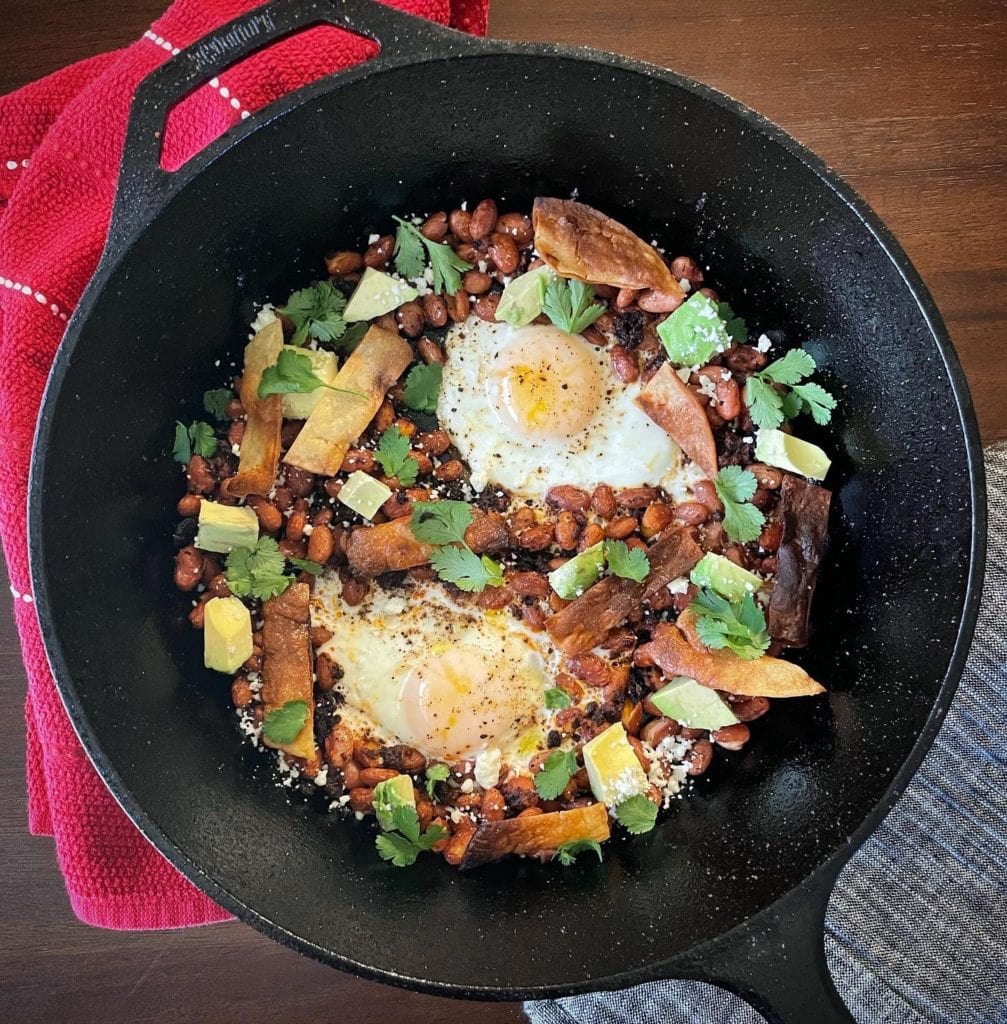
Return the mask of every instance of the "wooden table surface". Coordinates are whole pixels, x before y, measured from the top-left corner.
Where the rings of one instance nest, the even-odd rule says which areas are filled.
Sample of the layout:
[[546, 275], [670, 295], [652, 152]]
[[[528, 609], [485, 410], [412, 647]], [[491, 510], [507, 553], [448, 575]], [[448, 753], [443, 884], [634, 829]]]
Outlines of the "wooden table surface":
[[[695, 5], [646, 0], [494, 0], [490, 33], [500, 37], [594, 45], [672, 67], [729, 93], [777, 122], [825, 158], [865, 196], [899, 238], [938, 301], [969, 377], [984, 441], [1007, 438], [1007, 88], [1007, 8], [993, 0], [886, 0], [712, 0]], [[7, 879], [0, 892], [0, 1003], [8, 1020], [146, 1024], [171, 1019], [187, 1024], [268, 1021], [497, 1022], [522, 1020], [518, 1005], [460, 1004], [396, 991], [342, 975], [293, 954], [238, 923], [164, 933], [117, 933], [82, 927], [69, 911], [49, 840], [30, 838], [25, 831], [22, 707], [24, 679], [5, 588], [0, 618], [0, 857]], [[0, 94], [98, 51], [129, 44], [157, 17], [165, 0], [6, 0], [0, 37]]]

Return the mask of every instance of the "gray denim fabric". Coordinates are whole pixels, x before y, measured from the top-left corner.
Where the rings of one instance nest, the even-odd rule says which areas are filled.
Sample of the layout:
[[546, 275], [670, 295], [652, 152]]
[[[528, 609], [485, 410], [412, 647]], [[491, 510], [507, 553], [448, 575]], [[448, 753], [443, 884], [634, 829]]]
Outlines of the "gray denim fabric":
[[[936, 741], [915, 778], [884, 822], [844, 868], [829, 903], [825, 939], [828, 961], [839, 992], [860, 1024], [1007, 1024], [1007, 443], [985, 450], [989, 495], [989, 557], [979, 624], [962, 683]], [[697, 982], [658, 982], [615, 993], [600, 993], [524, 1005], [530, 1021], [536, 1024], [754, 1024], [764, 1019], [731, 993]]]

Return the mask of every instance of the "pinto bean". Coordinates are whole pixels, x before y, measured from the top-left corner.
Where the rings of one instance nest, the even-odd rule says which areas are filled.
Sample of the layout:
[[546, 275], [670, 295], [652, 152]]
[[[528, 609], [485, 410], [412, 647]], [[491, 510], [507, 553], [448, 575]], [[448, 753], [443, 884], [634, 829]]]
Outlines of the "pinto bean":
[[590, 504], [591, 498], [587, 492], [576, 487], [567, 485], [560, 485], [549, 488], [545, 499], [550, 506], [573, 512], [586, 512]]
[[366, 266], [375, 269], [381, 269], [387, 266], [392, 257], [395, 246], [395, 236], [387, 235], [379, 238], [377, 242], [370, 245], [364, 254], [363, 261]]
[[641, 519], [641, 532], [644, 538], [652, 538], [670, 525], [674, 517], [671, 507], [663, 503], [654, 503], [647, 507]]
[[508, 574], [507, 583], [518, 596], [540, 598], [547, 597], [550, 591], [550, 586], [547, 580], [542, 574], [532, 571], [524, 571]]
[[500, 784], [499, 788], [508, 807], [513, 811], [520, 812], [538, 806], [540, 800], [532, 779], [526, 776], [515, 776]]
[[202, 500], [200, 496], [196, 494], [185, 494], [178, 502], [176, 507], [178, 514], [184, 518], [189, 518], [197, 516], [199, 512]]
[[491, 292], [478, 297], [473, 307], [475, 312], [479, 318], [487, 322], [493, 323], [497, 322], [496, 311], [500, 301], [500, 293]]
[[353, 748], [353, 758], [362, 769], [383, 767], [383, 755], [381, 749], [374, 743], [362, 741], [355, 741]]
[[734, 751], [740, 750], [750, 739], [750, 731], [748, 725], [740, 723], [722, 727], [711, 734], [713, 741], [718, 745], [726, 749]]
[[755, 476], [759, 487], [769, 490], [778, 490], [782, 485], [784, 475], [782, 471], [762, 463], [753, 463], [748, 468]]
[[522, 247], [531, 243], [534, 237], [534, 232], [530, 218], [523, 214], [512, 212], [497, 217], [496, 232], [508, 235], [514, 239], [518, 246]]
[[217, 481], [206, 459], [199, 455], [192, 455], [187, 466], [188, 489], [193, 494], [210, 494], [216, 489]]
[[373, 804], [374, 792], [372, 788], [362, 787], [358, 786], [349, 790], [349, 806], [354, 812], [365, 813], [373, 810]]
[[312, 626], [310, 629], [311, 642], [314, 647], [319, 647], [331, 640], [334, 634], [331, 630], [321, 626]]
[[601, 542], [605, 537], [605, 531], [598, 523], [590, 523], [583, 528], [577, 547], [579, 553]]
[[453, 866], [460, 864], [471, 841], [476, 829], [475, 825], [465, 817], [455, 827], [456, 831], [447, 842], [443, 850], [443, 855], [446, 861]]
[[674, 507], [674, 518], [688, 526], [696, 526], [705, 523], [711, 514], [707, 506], [699, 502], [683, 502]]
[[650, 289], [643, 292], [638, 296], [637, 303], [642, 310], [657, 314], [674, 312], [685, 300], [679, 293], [664, 292], [657, 289]]
[[573, 512], [562, 510], [558, 517], [555, 532], [555, 539], [558, 546], [567, 551], [573, 550], [576, 546], [580, 530], [580, 526]]
[[542, 523], [522, 531], [518, 538], [518, 545], [526, 550], [539, 551], [547, 549], [552, 543], [554, 538], [554, 525], [546, 523]]
[[301, 541], [305, 535], [305, 528], [307, 524], [307, 516], [305, 512], [300, 510], [294, 510], [287, 520], [285, 531], [285, 539], [295, 543]]
[[343, 276], [361, 271], [364, 265], [364, 261], [361, 254], [351, 251], [339, 251], [325, 258], [327, 273], [331, 276]]
[[613, 371], [620, 381], [627, 384], [636, 381], [639, 376], [639, 367], [636, 356], [621, 345], [616, 344], [610, 351], [610, 357]]
[[566, 660], [566, 667], [569, 673], [591, 686], [598, 687], [605, 687], [612, 683], [614, 676], [612, 667], [601, 657], [590, 652], [569, 656]]
[[715, 386], [715, 391], [718, 413], [725, 422], [735, 419], [741, 412], [741, 399], [740, 390], [736, 381], [732, 378], [728, 380], [720, 380]]
[[528, 628], [536, 632], [540, 632], [545, 628], [546, 615], [538, 604], [529, 604], [523, 606], [521, 612], [522, 620]]
[[379, 408], [375, 416], [373, 423], [374, 430], [380, 435], [395, 421], [396, 415], [393, 405], [386, 399]]
[[423, 332], [425, 324], [424, 308], [418, 301], [410, 301], [402, 305], [396, 312], [396, 320], [403, 334], [411, 338], [418, 338]]
[[341, 769], [353, 758], [354, 750], [354, 736], [348, 726], [343, 723], [337, 723], [329, 732], [325, 739], [324, 746], [324, 754], [327, 765], [335, 769]]
[[204, 567], [204, 554], [193, 545], [187, 545], [178, 551], [175, 557], [174, 581], [177, 588], [182, 591], [191, 591], [198, 585], [201, 580]]
[[348, 473], [358, 470], [368, 473], [375, 469], [376, 461], [374, 454], [369, 450], [350, 448], [345, 456], [341, 465], [341, 471]]
[[361, 769], [359, 782], [361, 786], [373, 787], [397, 777], [400, 773], [394, 769], [382, 767]]
[[465, 543], [477, 554], [481, 554], [502, 551], [509, 547], [512, 539], [510, 529], [504, 517], [498, 512], [491, 511], [483, 514], [476, 513], [474, 520], [465, 532]]
[[703, 284], [704, 276], [698, 264], [691, 256], [678, 256], [671, 261], [670, 268], [672, 274], [679, 280], [687, 280], [693, 285]]
[[753, 346], [737, 345], [728, 351], [725, 355], [725, 361], [727, 365], [733, 372], [750, 374], [762, 369], [768, 364], [768, 356]]
[[713, 288], [707, 287], [699, 288], [699, 293], [705, 296], [715, 303], [719, 303], [720, 299], [719, 295]]
[[616, 499], [619, 505], [628, 509], [641, 509], [656, 501], [658, 496], [656, 489], [652, 487], [644, 486], [643, 487], [625, 488], [616, 493]]
[[279, 531], [284, 522], [283, 515], [273, 502], [263, 496], [255, 495], [250, 495], [247, 500], [247, 504], [253, 509], [258, 520], [261, 531], [269, 535], [276, 535]]
[[664, 717], [652, 719], [643, 727], [640, 733], [640, 738], [651, 746], [656, 747], [666, 738], [676, 735], [680, 728], [675, 720]]
[[[708, 739], [697, 739], [685, 760], [688, 764], [687, 773], [691, 776], [698, 776], [704, 774], [708, 769], [713, 758], [713, 746]], [[682, 730], [683, 736], [686, 730]]]
[[459, 289], [458, 291], [445, 297], [449, 318], [456, 323], [464, 321], [469, 315], [471, 308], [468, 295], [463, 289]]
[[468, 270], [462, 277], [462, 287], [469, 295], [478, 296], [482, 295], [489, 291], [493, 280], [490, 275], [477, 270]]
[[331, 530], [325, 525], [313, 526], [311, 534], [308, 540], [307, 554], [308, 560], [324, 566], [332, 556], [334, 549], [334, 538]]
[[446, 431], [439, 429], [431, 432], [418, 434], [415, 439], [416, 446], [433, 456], [441, 456], [450, 447], [451, 441]]
[[595, 487], [591, 499], [591, 505], [596, 514], [603, 518], [609, 519], [615, 514], [617, 505], [614, 493], [611, 487], [604, 484]]
[[496, 226], [498, 213], [496, 204], [493, 200], [488, 198], [481, 201], [472, 212], [469, 228], [473, 240], [479, 240], [489, 237]]
[[717, 493], [715, 485], [712, 481], [706, 479], [697, 481], [692, 488], [694, 499], [704, 505], [713, 513], [719, 513], [723, 512], [723, 505]]
[[444, 327], [448, 319], [447, 307], [443, 297], [430, 292], [422, 297], [422, 306], [425, 323], [432, 327], [437, 328]]
[[247, 677], [243, 675], [237, 675], [232, 683], [231, 690], [231, 696], [232, 702], [236, 708], [244, 708], [249, 706], [253, 701], [253, 695], [249, 681]]
[[448, 233], [448, 220], [446, 212], [441, 211], [433, 214], [421, 225], [420, 232], [427, 238], [435, 242], [442, 242]]
[[496, 821], [503, 820], [506, 812], [506, 801], [498, 788], [492, 788], [484, 791], [481, 807], [481, 817], [487, 821]]
[[624, 540], [636, 531], [639, 525], [638, 520], [633, 516], [623, 516], [611, 521], [604, 529], [605, 536], [614, 539]]
[[305, 498], [313, 492], [315, 485], [315, 475], [307, 470], [287, 464], [284, 469], [284, 474], [287, 487], [293, 496], [299, 498]]
[[471, 231], [471, 226], [472, 214], [468, 211], [459, 209], [455, 209], [451, 213], [448, 220], [450, 232], [456, 236], [462, 242], [471, 243], [473, 239]]
[[341, 575], [341, 597], [344, 603], [351, 607], [357, 607], [368, 594], [370, 587], [369, 581], [346, 575], [344, 579]]
[[460, 479], [464, 473], [464, 465], [458, 460], [449, 460], [434, 468], [433, 474], [436, 479], [443, 482], [450, 482]]
[[755, 696], [737, 700], [731, 703], [731, 709], [735, 715], [741, 722], [746, 723], [758, 719], [768, 712], [770, 708], [770, 700], [763, 696]]
[[638, 293], [635, 289], [624, 288], [619, 290], [615, 300], [615, 306], [617, 310], [624, 311], [634, 305]]
[[779, 519], [773, 519], [766, 523], [758, 539], [759, 544], [765, 551], [774, 552], [778, 550], [782, 541], [783, 529], [783, 522]]
[[501, 274], [510, 275], [516, 271], [520, 263], [520, 255], [517, 244], [511, 236], [503, 233], [496, 233], [491, 236], [488, 253], [489, 257]]

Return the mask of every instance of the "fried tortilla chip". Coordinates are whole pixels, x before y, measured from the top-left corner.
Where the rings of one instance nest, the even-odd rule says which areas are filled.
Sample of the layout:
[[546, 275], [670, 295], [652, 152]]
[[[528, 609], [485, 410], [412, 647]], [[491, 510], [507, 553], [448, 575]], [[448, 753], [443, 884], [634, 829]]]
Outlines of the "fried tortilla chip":
[[346, 553], [349, 565], [354, 575], [364, 578], [373, 578], [388, 572], [401, 571], [427, 563], [434, 548], [417, 540], [413, 534], [410, 525], [410, 517], [406, 516], [376, 526], [355, 528], [347, 540]]
[[259, 399], [258, 390], [263, 371], [276, 363], [283, 345], [282, 324], [276, 319], [258, 332], [245, 348], [243, 370], [239, 395], [247, 415], [247, 422], [241, 445], [238, 473], [226, 483], [228, 493], [237, 497], [268, 494], [275, 480], [280, 454], [280, 435], [282, 424], [282, 395], [274, 395]]
[[670, 364], [665, 362], [641, 390], [636, 401], [652, 420], [658, 424], [700, 468], [712, 480], [717, 476], [718, 462], [716, 446], [711, 425], [698, 395], [683, 382]]
[[623, 225], [597, 210], [579, 202], [554, 198], [537, 198], [534, 203], [533, 216], [536, 251], [562, 277], [579, 279], [589, 283], [636, 290], [654, 289], [685, 300], [685, 294], [657, 251]]
[[708, 687], [741, 696], [762, 696], [774, 698], [808, 696], [823, 693], [825, 689], [796, 664], [766, 656], [751, 660], [743, 660], [729, 650], [701, 651], [692, 646], [678, 627], [670, 623], [661, 623], [655, 628], [652, 641], [638, 648], [642, 654], [650, 657], [666, 676], [687, 676]]
[[586, 807], [490, 822], [482, 822], [470, 841], [460, 865], [461, 869], [474, 868], [500, 859], [510, 854], [533, 855], [550, 853], [567, 843], [583, 840], [606, 841], [610, 835], [608, 812], [601, 802]]

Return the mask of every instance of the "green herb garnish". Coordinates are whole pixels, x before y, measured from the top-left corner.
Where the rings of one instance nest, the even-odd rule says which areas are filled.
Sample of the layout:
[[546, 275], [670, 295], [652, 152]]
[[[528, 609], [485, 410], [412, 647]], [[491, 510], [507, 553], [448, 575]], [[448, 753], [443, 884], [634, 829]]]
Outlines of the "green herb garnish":
[[227, 420], [227, 406], [235, 397], [234, 392], [229, 388], [206, 390], [203, 396], [204, 409], [218, 420], [223, 421]]
[[474, 520], [471, 506], [462, 501], [444, 500], [435, 502], [416, 502], [413, 506], [410, 525], [414, 536], [423, 543], [439, 545], [463, 542], [466, 529]]
[[605, 540], [605, 555], [609, 570], [616, 576], [642, 582], [647, 576], [650, 570], [649, 559], [645, 551], [639, 548], [629, 548], [625, 542], [620, 540]]
[[696, 619], [697, 634], [704, 645], [713, 650], [728, 648], [741, 658], [751, 660], [762, 656], [770, 644], [764, 613], [751, 594], [747, 594], [738, 602], [731, 602], [709, 588], [703, 588], [689, 606]]
[[547, 689], [544, 694], [545, 706], [548, 710], [558, 710], [567, 708], [572, 704], [572, 700], [566, 692], [559, 687]]
[[595, 852], [600, 863], [604, 858], [600, 844], [594, 840], [583, 839], [565, 843], [556, 849], [555, 858], [564, 866], [569, 866], [573, 864], [580, 853]]
[[173, 459], [186, 466], [194, 453], [208, 458], [217, 452], [217, 441], [212, 426], [202, 421], [196, 421], [187, 427], [180, 421], [176, 421], [175, 433], [173, 447]]
[[308, 716], [308, 704], [302, 700], [289, 701], [268, 713], [263, 721], [262, 728], [262, 734], [270, 742], [281, 745], [292, 743], [304, 727]]
[[764, 513], [749, 502], [758, 487], [754, 474], [737, 466], [730, 466], [720, 470], [714, 482], [717, 494], [724, 505], [723, 525], [729, 539], [736, 542], [745, 543], [756, 540], [761, 533], [765, 520]]
[[299, 393], [309, 393], [323, 387], [338, 393], [347, 394], [366, 400], [366, 396], [354, 390], [337, 388], [322, 381], [313, 371], [310, 359], [305, 355], [288, 348], [282, 348], [275, 365], [264, 368], [257, 392], [259, 398], [264, 398], [274, 394]]
[[[777, 429], [785, 420], [793, 418], [802, 412], [808, 412], [819, 425], [827, 424], [837, 403], [831, 394], [819, 384], [811, 382], [801, 383], [815, 371], [816, 365], [812, 356], [803, 349], [793, 349], [748, 379], [744, 398], [752, 419], [759, 428]], [[781, 392], [775, 385], [790, 387], [789, 391]]]
[[554, 800], [560, 796], [578, 769], [577, 759], [573, 751], [555, 750], [547, 758], [542, 768], [534, 777], [534, 785], [539, 796], [545, 800]]
[[461, 287], [460, 272], [472, 269], [472, 265], [458, 256], [450, 246], [432, 241], [423, 236], [417, 227], [399, 217], [394, 217], [398, 225], [394, 255], [396, 271], [403, 277], [412, 280], [422, 277], [424, 272], [424, 248], [428, 257], [433, 274], [433, 289], [438, 294], [445, 292], [455, 294]]
[[269, 537], [260, 537], [253, 548], [241, 547], [233, 549], [227, 556], [225, 566], [225, 577], [229, 588], [235, 596], [243, 598], [251, 597], [266, 600], [283, 593], [295, 578], [285, 574], [285, 559], [275, 540]]
[[658, 809], [655, 803], [643, 794], [638, 794], [620, 803], [615, 809], [614, 814], [617, 820], [633, 835], [643, 834], [652, 830], [656, 823]]
[[433, 845], [447, 837], [447, 831], [439, 825], [431, 825], [426, 831], [421, 833], [417, 811], [411, 803], [399, 802], [388, 807], [386, 823], [390, 827], [376, 838], [376, 847], [380, 857], [398, 867], [410, 866], [415, 862], [420, 853], [430, 850]]
[[466, 546], [459, 547], [451, 545], [438, 548], [431, 554], [430, 565], [437, 572], [440, 579], [453, 584], [461, 590], [468, 592], [481, 592], [488, 586], [498, 587], [503, 585], [504, 579], [501, 565], [485, 555], [479, 556]]
[[436, 799], [435, 788], [437, 783], [447, 781], [450, 774], [450, 770], [447, 765], [438, 763], [427, 767], [425, 774], [426, 780], [425, 786], [427, 792], [431, 799]]
[[404, 486], [408, 487], [414, 484], [418, 476], [419, 463], [409, 456], [410, 448], [410, 441], [408, 436], [400, 432], [396, 426], [392, 425], [382, 435], [375, 453], [375, 457], [388, 477], [394, 477]]
[[407, 376], [403, 397], [405, 404], [411, 409], [427, 413], [435, 413], [443, 376], [443, 366], [437, 362], [426, 365], [418, 365], [413, 367]]
[[415, 537], [422, 542], [439, 546], [431, 555], [430, 563], [440, 578], [467, 592], [481, 592], [488, 586], [498, 587], [504, 584], [502, 566], [487, 556], [477, 556], [465, 542], [465, 531], [473, 519], [472, 508], [467, 503], [458, 501], [416, 502], [411, 513], [410, 527]]
[[346, 330], [346, 324], [342, 316], [346, 306], [346, 297], [329, 281], [318, 281], [306, 288], [293, 292], [285, 306], [278, 307], [277, 311], [292, 321], [295, 327], [295, 332], [291, 340], [292, 345], [301, 346], [310, 337], [321, 343], [335, 344], [343, 338]]
[[316, 576], [322, 573], [323, 566], [311, 560], [287, 556], [287, 561], [295, 568], [299, 571], [306, 572]]
[[547, 315], [554, 325], [569, 334], [578, 334], [595, 322], [605, 311], [605, 305], [598, 303], [594, 303], [595, 291], [593, 287], [579, 280], [555, 277], [547, 284], [543, 306], [543, 312]]
[[748, 340], [748, 331], [746, 322], [743, 318], [736, 316], [731, 306], [726, 302], [720, 302], [718, 306], [718, 315], [724, 323], [728, 335], [736, 342], [743, 343]]

